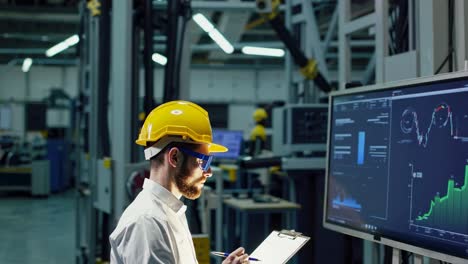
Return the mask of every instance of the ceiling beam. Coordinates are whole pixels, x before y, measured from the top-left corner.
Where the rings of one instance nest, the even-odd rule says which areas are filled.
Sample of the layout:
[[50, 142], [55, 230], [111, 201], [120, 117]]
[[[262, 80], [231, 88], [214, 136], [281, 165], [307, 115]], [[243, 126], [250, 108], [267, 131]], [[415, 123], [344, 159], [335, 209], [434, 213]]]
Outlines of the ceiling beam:
[[[196, 11], [204, 10], [205, 11], [211, 10], [212, 11], [244, 11], [248, 10], [253, 11], [256, 9], [256, 2], [232, 1], [211, 1], [192, 1], [191, 4], [192, 9]], [[167, 1], [155, 0], [157, 1], [153, 1], [153, 6], [157, 9], [167, 9]]]
[[72, 14], [69, 10], [70, 13], [60, 12], [62, 13], [54, 12], [52, 8], [50, 10], [38, 11], [31, 10], [29, 11], [21, 11], [20, 9], [6, 10], [0, 10], [0, 21], [22, 21], [45, 22], [51, 22], [67, 23], [79, 24], [79, 17], [77, 9]]

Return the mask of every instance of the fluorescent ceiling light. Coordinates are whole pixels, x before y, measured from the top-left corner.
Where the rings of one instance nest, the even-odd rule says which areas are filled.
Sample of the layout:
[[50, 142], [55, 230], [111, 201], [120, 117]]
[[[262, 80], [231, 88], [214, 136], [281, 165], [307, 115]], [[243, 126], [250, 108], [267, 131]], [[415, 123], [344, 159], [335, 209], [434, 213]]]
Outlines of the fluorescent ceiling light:
[[22, 65], [22, 70], [24, 73], [28, 72], [32, 64], [33, 60], [30, 58], [25, 58]]
[[76, 34], [66, 39], [65, 42], [68, 46], [72, 46], [78, 43], [79, 41], [79, 39], [78, 34], [77, 36]]
[[234, 49], [234, 48], [231, 44], [213, 25], [203, 14], [199, 13], [193, 15], [193, 18], [196, 23], [206, 32], [207, 32], [210, 37], [224, 52], [229, 54], [233, 53]]
[[233, 53], [234, 49], [234, 48], [227, 39], [225, 39], [223, 35], [216, 29], [213, 29], [213, 30], [209, 32], [209, 36], [219, 45], [224, 52], [229, 54]]
[[270, 48], [256, 47], [248, 46], [246, 46], [242, 48], [242, 53], [252, 55], [266, 56], [279, 57], [283, 57], [285, 53], [283, 49]]
[[50, 48], [46, 51], [46, 55], [47, 57], [51, 57], [59, 53], [72, 46], [77, 44], [79, 42], [79, 38], [78, 35], [74, 35], [57, 44]]
[[209, 33], [214, 27], [212, 23], [202, 14], [200, 13], [196, 13], [198, 14], [193, 15], [193, 18], [196, 23], [206, 32]]
[[154, 53], [152, 56], [152, 60], [157, 63], [163, 65], [163, 66], [167, 64], [167, 58], [164, 56], [158, 53]]

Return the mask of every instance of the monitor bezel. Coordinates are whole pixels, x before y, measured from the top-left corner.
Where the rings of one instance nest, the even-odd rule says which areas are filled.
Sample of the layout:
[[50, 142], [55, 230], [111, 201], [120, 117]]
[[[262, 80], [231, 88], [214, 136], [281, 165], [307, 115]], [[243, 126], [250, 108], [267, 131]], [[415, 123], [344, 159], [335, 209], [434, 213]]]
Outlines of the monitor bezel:
[[339, 96], [371, 92], [377, 92], [391, 89], [406, 88], [413, 86], [433, 83], [459, 79], [468, 78], [468, 71], [462, 71], [460, 72], [450, 73], [433, 76], [410, 79], [385, 83], [359, 87], [346, 90], [335, 91], [329, 94], [329, 105], [326, 154], [325, 180], [324, 201], [322, 224], [326, 228], [334, 231], [366, 240], [378, 243], [424, 256], [444, 261], [455, 263], [466, 263], [467, 259], [456, 256], [409, 244], [382, 236], [382, 234], [374, 234], [353, 228], [349, 226], [344, 226], [331, 222], [327, 222], [328, 192], [328, 186], [330, 159], [330, 138], [333, 104], [333, 99]]

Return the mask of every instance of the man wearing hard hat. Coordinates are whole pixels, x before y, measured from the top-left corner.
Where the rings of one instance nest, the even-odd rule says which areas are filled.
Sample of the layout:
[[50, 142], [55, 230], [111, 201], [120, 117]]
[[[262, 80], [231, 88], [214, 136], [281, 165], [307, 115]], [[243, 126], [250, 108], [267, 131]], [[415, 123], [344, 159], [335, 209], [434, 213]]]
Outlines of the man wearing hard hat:
[[[153, 110], [145, 120], [136, 143], [145, 147], [144, 151], [146, 160], [150, 160], [150, 178], [144, 180], [143, 189], [123, 213], [116, 228], [110, 236], [111, 252], [111, 263], [155, 263], [168, 264], [177, 263], [184, 264], [197, 263], [195, 252], [185, 213], [187, 207], [179, 200], [183, 196], [189, 199], [195, 199], [200, 196], [204, 184], [208, 177], [212, 176], [210, 165], [213, 157], [209, 154], [216, 152], [226, 152], [227, 148], [212, 142], [212, 132], [208, 114], [203, 108], [191, 102], [183, 101], [173, 101], [161, 105]], [[248, 263], [248, 256], [241, 247], [233, 251], [222, 263]]]

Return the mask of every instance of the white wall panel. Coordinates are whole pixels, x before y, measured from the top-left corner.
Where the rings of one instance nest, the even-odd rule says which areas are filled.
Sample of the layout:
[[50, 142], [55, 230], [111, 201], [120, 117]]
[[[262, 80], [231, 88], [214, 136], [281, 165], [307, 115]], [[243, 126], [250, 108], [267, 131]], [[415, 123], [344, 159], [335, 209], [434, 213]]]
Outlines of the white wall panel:
[[232, 74], [231, 81], [232, 85], [233, 95], [232, 99], [236, 101], [242, 101], [255, 102], [257, 98], [256, 97], [256, 89], [258, 89], [256, 86], [256, 72], [253, 70], [243, 70], [241, 71], [228, 71]]
[[[161, 67], [160, 69], [155, 70], [154, 77], [154, 95], [157, 102], [161, 102], [163, 98], [164, 77], [164, 71]], [[182, 78], [184, 77], [182, 76], [181, 76]]]
[[3, 100], [10, 99], [23, 100], [25, 95], [26, 80], [25, 75], [21, 70], [21, 67], [16, 67], [0, 66], [0, 98]]
[[63, 85], [64, 83], [63, 78], [64, 76], [62, 68], [58, 67], [54, 67], [36, 66], [33, 65], [29, 72], [29, 77], [30, 95], [29, 99], [34, 100], [41, 100], [45, 97], [49, 95], [52, 88], [59, 88], [64, 89]]
[[191, 100], [198, 101], [230, 101], [232, 98], [232, 78], [230, 73], [225, 71], [219, 70], [193, 70], [191, 74], [192, 80], [190, 84], [190, 96]]
[[193, 70], [191, 76], [192, 76], [191, 89], [191, 99], [195, 101], [217, 101], [228, 102], [232, 101], [253, 102], [255, 101], [255, 70]]
[[260, 71], [258, 78], [259, 79], [258, 86], [258, 94], [257, 94], [259, 101], [263, 101], [282, 100], [287, 101], [288, 95], [287, 89], [283, 86], [285, 85], [284, 78], [284, 71], [276, 70], [278, 71]]
[[235, 105], [233, 104], [229, 106], [228, 129], [233, 130], [240, 130], [244, 131], [244, 139], [248, 139], [251, 131], [255, 125], [252, 117], [253, 113], [256, 108], [255, 105]]

